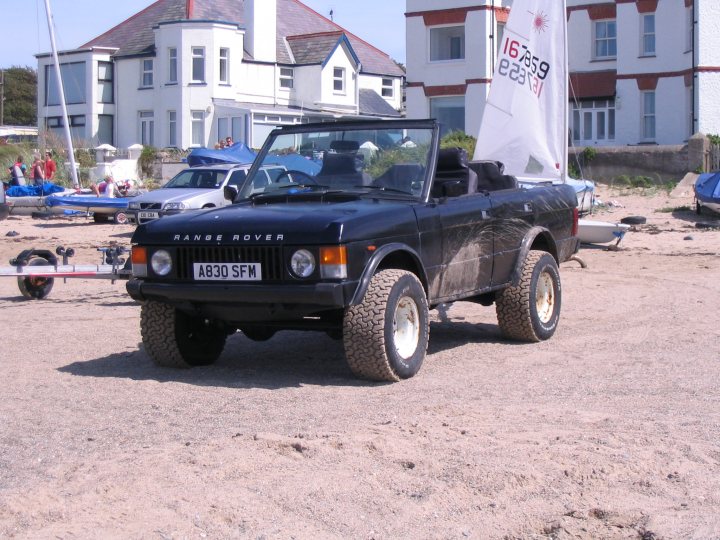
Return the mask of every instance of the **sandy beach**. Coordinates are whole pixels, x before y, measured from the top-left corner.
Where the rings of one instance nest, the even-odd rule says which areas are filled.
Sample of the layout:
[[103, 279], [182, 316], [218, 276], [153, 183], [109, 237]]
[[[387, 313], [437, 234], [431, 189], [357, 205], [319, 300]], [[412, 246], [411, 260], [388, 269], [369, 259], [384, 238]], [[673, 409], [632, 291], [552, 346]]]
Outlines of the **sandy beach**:
[[[591, 219], [618, 221], [625, 216], [645, 216], [648, 223], [632, 228], [615, 251], [586, 246], [579, 253], [587, 268], [571, 261], [561, 265], [563, 297], [560, 327], [551, 341], [522, 345], [500, 338], [494, 309], [462, 302], [452, 305], [445, 318], [433, 311], [428, 359], [417, 377], [397, 384], [376, 384], [355, 380], [344, 363], [342, 344], [318, 333], [282, 332], [266, 343], [252, 342], [239, 333], [232, 336], [215, 366], [184, 371], [155, 368], [140, 344], [139, 306], [127, 296], [123, 282], [59, 279], [47, 300], [24, 300], [14, 278], [0, 278], [0, 351], [0, 538], [316, 538], [639, 539], [720, 539], [720, 318], [720, 219], [694, 213], [690, 189], [635, 191], [598, 188], [599, 199], [613, 206], [599, 207]], [[98, 248], [112, 243], [129, 247], [132, 225], [96, 224], [83, 217], [42, 220], [13, 216], [0, 223], [0, 265], [27, 248], [73, 247], [76, 263], [100, 263]]]

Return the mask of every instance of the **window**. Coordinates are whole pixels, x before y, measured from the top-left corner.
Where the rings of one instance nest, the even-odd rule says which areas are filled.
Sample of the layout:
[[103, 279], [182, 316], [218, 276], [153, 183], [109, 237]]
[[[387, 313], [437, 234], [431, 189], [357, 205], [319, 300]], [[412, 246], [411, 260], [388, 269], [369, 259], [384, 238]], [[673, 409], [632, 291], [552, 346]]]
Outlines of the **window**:
[[219, 53], [219, 77], [220, 83], [229, 84], [229, 48], [220, 48]]
[[650, 56], [655, 55], [655, 14], [646, 14], [641, 17], [641, 56]]
[[154, 115], [153, 111], [139, 111], [139, 118], [140, 143], [145, 146], [154, 146]]
[[280, 68], [280, 88], [287, 89], [292, 89], [294, 86], [294, 68]]
[[242, 132], [244, 124], [245, 117], [232, 117], [231, 121], [232, 131], [232, 138], [234, 141], [238, 141], [242, 140]]
[[590, 100], [572, 104], [571, 130], [573, 143], [580, 144], [595, 144], [615, 140], [615, 99], [607, 100]]
[[229, 130], [229, 118], [218, 118], [217, 123], [217, 136], [218, 140], [225, 140], [226, 137], [230, 135]]
[[204, 127], [205, 112], [201, 110], [202, 111], [191, 111], [192, 133], [192, 146], [204, 146], [205, 142]]
[[[82, 104], [86, 103], [86, 85], [85, 62], [75, 62], [60, 65], [61, 76], [62, 78], [66, 104]], [[49, 106], [60, 104], [60, 96], [55, 69], [51, 64], [45, 67], [46, 82], [45, 95], [45, 104]]]
[[465, 100], [464, 96], [455, 96], [451, 97], [430, 98], [430, 114], [431, 118], [435, 118], [441, 124], [440, 128], [442, 136], [453, 131], [464, 131], [465, 127]]
[[98, 144], [108, 144], [113, 145], [113, 137], [114, 119], [112, 115], [106, 115], [100, 114], [98, 117], [98, 127], [97, 140]]
[[641, 92], [642, 104], [642, 139], [648, 141], [654, 140], [656, 136], [656, 126], [655, 103], [655, 92], [653, 91]]
[[[74, 141], [80, 141], [85, 139], [85, 131], [86, 119], [84, 115], [73, 115], [68, 117], [70, 128], [71, 136]], [[46, 126], [47, 130], [60, 134], [64, 132], [64, 125], [62, 117], [46, 117]]]
[[685, 52], [690, 52], [693, 48], [693, 37], [694, 29], [693, 10], [692, 6], [685, 9], [686, 13], [686, 22], [685, 26], [686, 30], [686, 47]]
[[168, 83], [173, 84], [178, 82], [178, 65], [177, 48], [168, 48]]
[[594, 57], [597, 59], [611, 58], [615, 58], [617, 54], [617, 44], [616, 21], [613, 20], [609, 21], [601, 21], [595, 22], [594, 31], [595, 46], [594, 49], [595, 53]]
[[495, 52], [497, 56], [499, 53], [503, 38], [506, 24], [498, 22], [496, 31], [495, 40]]
[[148, 88], [153, 86], [153, 59], [142, 59], [141, 62], [141, 88]]
[[168, 147], [177, 147], [177, 115], [176, 111], [168, 111]]
[[192, 47], [192, 83], [205, 83], [205, 49], [201, 47]]
[[345, 93], [345, 68], [333, 68], [333, 88], [335, 93]]
[[98, 64], [98, 103], [112, 104], [114, 102], [113, 87], [113, 64], [110, 62], [103, 62], [101, 60]]
[[389, 78], [382, 78], [382, 97], [390, 98], [394, 98], [394, 90], [393, 79]]
[[461, 60], [465, 58], [465, 26], [449, 26], [451, 27], [430, 28], [430, 61]]

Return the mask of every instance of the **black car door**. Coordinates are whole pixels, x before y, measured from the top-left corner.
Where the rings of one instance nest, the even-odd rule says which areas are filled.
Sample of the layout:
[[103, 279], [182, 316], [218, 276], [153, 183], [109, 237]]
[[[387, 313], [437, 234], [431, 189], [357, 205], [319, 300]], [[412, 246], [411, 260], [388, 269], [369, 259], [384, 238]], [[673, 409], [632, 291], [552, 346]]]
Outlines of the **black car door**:
[[437, 205], [442, 233], [442, 257], [443, 269], [439, 297], [446, 299], [462, 296], [469, 292], [480, 290], [490, 286], [492, 275], [494, 243], [492, 227], [494, 220], [490, 198], [485, 192], [455, 197], [449, 197], [440, 201]]

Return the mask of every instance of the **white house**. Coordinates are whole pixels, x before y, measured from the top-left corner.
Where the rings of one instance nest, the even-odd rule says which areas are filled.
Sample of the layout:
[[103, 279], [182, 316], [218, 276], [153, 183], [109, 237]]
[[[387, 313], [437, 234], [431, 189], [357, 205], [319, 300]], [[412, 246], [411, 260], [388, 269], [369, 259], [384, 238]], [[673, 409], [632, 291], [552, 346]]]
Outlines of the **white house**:
[[[680, 144], [696, 132], [720, 134], [720, 36], [717, 31], [720, 17], [717, 0], [567, 0], [569, 64], [571, 83], [570, 124], [574, 145], [581, 146], [655, 144]], [[493, 70], [495, 46], [500, 39], [512, 0], [406, 0], [407, 50], [407, 115], [412, 118], [432, 116], [440, 119], [448, 130], [458, 129], [477, 135]]]
[[[75, 50], [60, 53], [60, 63], [71, 131], [74, 137], [94, 145], [107, 143], [124, 148], [138, 142], [150, 146], [183, 148], [209, 146], [228, 136], [258, 148], [269, 131], [278, 126], [339, 118], [376, 117], [387, 118], [400, 116], [404, 72], [389, 56], [296, 0], [160, 0]], [[58, 88], [51, 55], [41, 53], [38, 57], [38, 126], [57, 131], [63, 128]]]

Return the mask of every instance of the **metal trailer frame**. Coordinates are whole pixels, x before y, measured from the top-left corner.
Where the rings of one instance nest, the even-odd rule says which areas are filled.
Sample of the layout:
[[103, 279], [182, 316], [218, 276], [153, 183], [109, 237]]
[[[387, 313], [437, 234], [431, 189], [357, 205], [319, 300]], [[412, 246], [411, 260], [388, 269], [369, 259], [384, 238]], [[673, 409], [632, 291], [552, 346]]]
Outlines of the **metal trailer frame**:
[[[131, 276], [131, 268], [130, 259], [122, 256], [129, 252], [126, 248], [119, 246], [102, 247], [97, 249], [101, 254], [101, 264], [91, 265], [82, 265], [70, 264], [69, 259], [75, 255], [74, 249], [58, 246], [54, 253], [46, 249], [39, 249], [33, 248], [25, 250], [9, 261], [12, 266], [8, 267], [0, 267], [0, 277], [17, 277], [18, 286], [23, 296], [29, 299], [42, 299], [48, 296], [54, 284], [55, 278], [61, 278], [65, 281], [69, 278], [94, 279], [108, 279], [113, 283], [118, 280], [128, 280]], [[58, 262], [58, 256], [62, 257], [62, 262]]]

